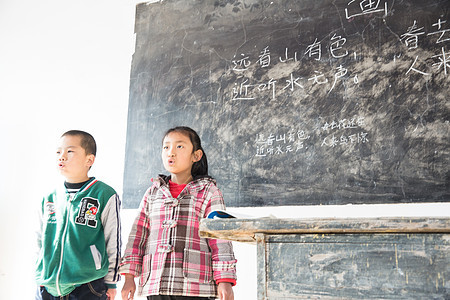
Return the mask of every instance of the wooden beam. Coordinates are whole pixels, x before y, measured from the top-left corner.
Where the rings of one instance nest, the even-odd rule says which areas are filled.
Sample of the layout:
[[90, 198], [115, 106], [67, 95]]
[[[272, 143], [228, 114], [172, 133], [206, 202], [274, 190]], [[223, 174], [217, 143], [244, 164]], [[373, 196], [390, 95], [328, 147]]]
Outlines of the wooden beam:
[[386, 217], [384, 218], [327, 218], [293, 219], [263, 218], [253, 219], [203, 219], [200, 223], [200, 234], [202, 237], [222, 239], [235, 241], [255, 243], [255, 233], [274, 234], [300, 234], [333, 233], [337, 234], [356, 233], [450, 233], [450, 218], [446, 217]]

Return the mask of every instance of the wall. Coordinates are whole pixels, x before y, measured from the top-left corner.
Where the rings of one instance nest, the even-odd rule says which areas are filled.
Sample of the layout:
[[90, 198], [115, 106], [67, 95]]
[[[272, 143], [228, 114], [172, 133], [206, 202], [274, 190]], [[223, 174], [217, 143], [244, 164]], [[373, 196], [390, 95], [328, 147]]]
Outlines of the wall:
[[[31, 299], [34, 292], [33, 272], [34, 220], [34, 209], [42, 194], [50, 188], [59, 177], [54, 166], [54, 151], [56, 142], [60, 134], [69, 129], [77, 128], [89, 131], [96, 137], [99, 149], [95, 165], [91, 174], [114, 186], [121, 195], [122, 189], [130, 66], [134, 47], [133, 32], [136, 1], [109, 0], [87, 1], [29, 1], [2, 0], [0, 4], [0, 122], [0, 196], [2, 225], [0, 229], [0, 288], [3, 298], [18, 298], [17, 293], [22, 294], [21, 299]], [[405, 215], [450, 215], [449, 204], [431, 204], [426, 205], [328, 206], [289, 207], [248, 209], [229, 208], [233, 212], [256, 216], [295, 217]], [[235, 299], [256, 299], [256, 249], [253, 245], [235, 244], [236, 255], [238, 259], [238, 285], [235, 289]], [[123, 213], [123, 240], [127, 237], [135, 211], [126, 209]]]
[[[64, 131], [77, 128], [89, 131], [95, 136], [99, 145], [98, 157], [91, 173], [120, 190], [121, 192], [128, 99], [129, 73], [134, 44], [134, 17], [136, 1], [109, 0], [89, 1], [59, 1], [55, 0], [33, 1], [1, 0], [0, 5], [0, 160], [0, 200], [2, 207], [0, 214], [2, 222], [0, 229], [0, 287], [3, 299], [14, 298], [31, 299], [34, 291], [33, 271], [34, 255], [32, 250], [35, 243], [33, 219], [35, 205], [41, 197], [59, 177], [54, 164], [55, 143]], [[16, 293], [24, 294], [17, 298]]]

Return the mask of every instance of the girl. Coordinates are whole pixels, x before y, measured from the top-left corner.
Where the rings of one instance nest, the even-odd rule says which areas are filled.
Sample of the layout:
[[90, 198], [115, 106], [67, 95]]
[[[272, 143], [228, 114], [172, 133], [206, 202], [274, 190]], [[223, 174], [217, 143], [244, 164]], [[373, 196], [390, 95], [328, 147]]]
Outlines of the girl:
[[198, 231], [200, 218], [205, 218], [210, 211], [225, 209], [222, 194], [216, 185], [215, 180], [208, 176], [208, 168], [206, 156], [202, 148], [199, 136], [189, 127], [176, 127], [167, 131], [163, 139], [162, 152], [163, 163], [170, 176], [160, 175], [146, 192], [140, 205], [140, 212], [135, 221], [131, 231], [125, 253], [119, 271], [126, 277], [122, 292], [122, 299], [133, 299], [136, 288], [134, 277], [139, 277], [138, 294], [146, 296], [148, 300], [191, 299], [214, 299], [218, 296], [222, 300], [234, 300], [232, 286], [236, 284], [236, 265], [231, 242], [220, 240], [201, 238]]

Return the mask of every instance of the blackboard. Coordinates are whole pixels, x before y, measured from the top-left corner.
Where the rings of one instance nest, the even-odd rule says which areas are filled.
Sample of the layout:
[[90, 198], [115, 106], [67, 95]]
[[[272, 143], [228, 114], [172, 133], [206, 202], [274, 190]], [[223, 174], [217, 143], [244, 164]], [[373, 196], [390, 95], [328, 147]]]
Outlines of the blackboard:
[[450, 23], [450, 1], [392, 0], [307, 0], [185, 1], [166, 0], [160, 2], [138, 4], [136, 11], [136, 46], [132, 61], [123, 195], [125, 207], [137, 207], [152, 178], [164, 172], [160, 153], [163, 134], [168, 128], [178, 125], [190, 126], [200, 134], [209, 162], [210, 172], [223, 192], [227, 206], [320, 205], [358, 203], [449, 202], [449, 143]]

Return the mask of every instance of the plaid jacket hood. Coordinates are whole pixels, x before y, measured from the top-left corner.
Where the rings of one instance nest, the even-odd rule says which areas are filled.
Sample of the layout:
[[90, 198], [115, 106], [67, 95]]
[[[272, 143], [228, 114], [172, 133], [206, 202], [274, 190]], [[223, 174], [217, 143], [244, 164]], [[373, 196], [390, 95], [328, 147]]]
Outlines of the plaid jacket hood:
[[199, 233], [199, 225], [200, 219], [205, 218], [210, 211], [225, 209], [222, 193], [217, 187], [214, 179], [207, 177], [196, 179], [188, 184], [176, 199], [171, 196], [168, 183], [169, 177], [160, 175], [146, 192], [141, 202], [138, 215], [134, 222], [120, 268], [120, 272], [132, 274], [139, 278], [138, 294], [142, 296], [157, 295], [172, 295], [210, 297], [217, 297], [217, 286], [215, 281], [221, 279], [236, 279], [236, 260], [233, 253], [231, 242], [221, 240], [200, 238]]

